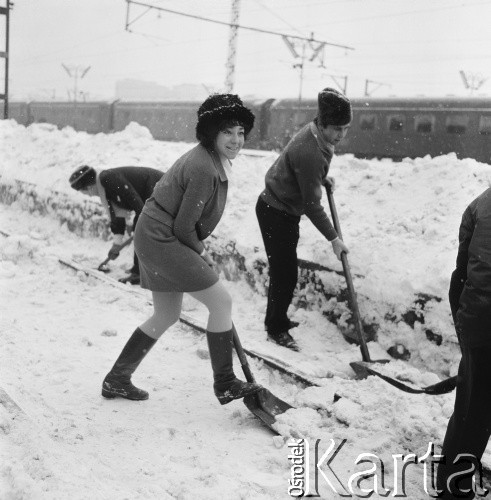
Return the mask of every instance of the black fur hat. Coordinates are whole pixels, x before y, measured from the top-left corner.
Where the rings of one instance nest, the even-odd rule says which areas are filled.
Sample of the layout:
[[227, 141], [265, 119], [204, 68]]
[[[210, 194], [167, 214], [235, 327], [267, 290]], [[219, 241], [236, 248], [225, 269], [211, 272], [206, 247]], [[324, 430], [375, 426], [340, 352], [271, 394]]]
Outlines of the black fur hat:
[[210, 138], [214, 139], [219, 131], [218, 128], [222, 122], [229, 120], [239, 122], [244, 128], [246, 138], [253, 127], [255, 118], [251, 110], [244, 106], [242, 101], [236, 94], [222, 94], [216, 93], [211, 95], [202, 103], [197, 112], [198, 120], [196, 127], [196, 138], [202, 143], [210, 142]]
[[317, 119], [319, 124], [323, 127], [328, 125], [341, 126], [348, 125], [352, 119], [352, 112], [350, 100], [340, 92], [335, 89], [327, 87], [318, 93], [318, 114]]
[[69, 180], [71, 187], [77, 191], [83, 189], [96, 182], [96, 172], [94, 168], [85, 165], [77, 168], [70, 176]]

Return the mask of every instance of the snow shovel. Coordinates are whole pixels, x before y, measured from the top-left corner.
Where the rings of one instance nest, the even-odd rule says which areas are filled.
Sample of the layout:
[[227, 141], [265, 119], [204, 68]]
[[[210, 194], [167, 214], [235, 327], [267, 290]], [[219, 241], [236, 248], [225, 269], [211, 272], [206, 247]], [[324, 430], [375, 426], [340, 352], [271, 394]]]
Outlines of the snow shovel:
[[[372, 365], [377, 363], [384, 364], [390, 361], [385, 359], [379, 360], [371, 360], [365, 339], [355, 291], [346, 252], [342, 252], [341, 259], [348, 290], [350, 306], [353, 316], [355, 329], [359, 340], [362, 357], [362, 361], [349, 363], [350, 365], [360, 379], [365, 378], [370, 375], [374, 375], [379, 377], [400, 390], [410, 393], [424, 393], [434, 395], [444, 394], [452, 391], [456, 385], [456, 377], [452, 377], [430, 386], [424, 388], [416, 389], [410, 386], [388, 376], [384, 375], [373, 369]], [[331, 188], [327, 183], [325, 186], [333, 222], [334, 227], [340, 239], [342, 239], [342, 234]]]
[[[273, 428], [277, 416], [293, 408], [292, 406], [273, 395], [269, 390], [265, 388], [255, 394], [247, 396], [242, 400], [249, 410], [274, 432], [278, 434], [278, 431]], [[245, 354], [239, 339], [235, 326], [233, 326], [233, 341], [235, 349], [241, 364], [242, 369], [247, 381], [251, 383], [255, 383], [255, 379], [251, 371]]]
[[421, 388], [414, 388], [400, 381], [384, 375], [373, 369], [369, 364], [374, 362], [366, 363], [364, 361], [349, 363], [360, 378], [365, 378], [369, 375], [378, 376], [395, 387], [405, 392], [416, 394], [442, 395], [451, 392], [456, 387], [457, 381], [457, 375], [443, 380], [435, 384]]
[[[102, 271], [100, 272], [108, 273], [109, 271], [109, 267], [108, 269], [107, 265], [111, 259], [112, 258], [108, 257], [98, 266], [97, 270]], [[131, 236], [121, 244], [120, 250], [124, 248], [130, 244], [133, 240], [133, 236]]]

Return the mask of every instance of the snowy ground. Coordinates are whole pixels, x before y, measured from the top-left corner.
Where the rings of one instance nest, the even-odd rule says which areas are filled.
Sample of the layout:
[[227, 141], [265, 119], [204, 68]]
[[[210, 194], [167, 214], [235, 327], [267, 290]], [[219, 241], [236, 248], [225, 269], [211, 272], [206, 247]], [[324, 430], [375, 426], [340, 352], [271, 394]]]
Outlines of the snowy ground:
[[[330, 323], [318, 310], [292, 309], [292, 317], [301, 323], [293, 332], [303, 350], [299, 355], [265, 342], [262, 322], [266, 299], [243, 282], [226, 282], [234, 298], [234, 318], [244, 345], [288, 361], [322, 385], [305, 389], [251, 360], [253, 372], [272, 392], [297, 408], [277, 419], [278, 437], [262, 426], [240, 401], [221, 407], [211, 391], [211, 371], [204, 337], [179, 323], [168, 331], [135, 374], [135, 381], [152, 392], [149, 402], [107, 401], [100, 397], [100, 383], [133, 330], [151, 313], [147, 295], [136, 293], [133, 287], [114, 287], [60, 265], [58, 258], [72, 259], [94, 269], [104, 258], [111, 243], [90, 236], [81, 239], [52, 217], [26, 212], [17, 203], [2, 207], [0, 229], [10, 236], [0, 236], [0, 283], [2, 304], [6, 305], [0, 321], [0, 388], [6, 391], [24, 411], [8, 410], [8, 397], [0, 397], [0, 499], [109, 499], [204, 498], [257, 499], [288, 498], [290, 438], [304, 437], [312, 447], [318, 438], [324, 451], [331, 439], [348, 441], [332, 465], [344, 484], [352, 473], [368, 468], [354, 464], [360, 452], [377, 454], [386, 464], [386, 486], [394, 491], [392, 455], [414, 453], [421, 457], [431, 442], [440, 445], [453, 404], [454, 393], [442, 396], [408, 395], [373, 377], [357, 382], [348, 362], [360, 359], [358, 347], [346, 343], [335, 324]], [[445, 298], [456, 255], [458, 227], [462, 213], [468, 203], [490, 185], [491, 167], [449, 155], [437, 158], [423, 158], [401, 162], [357, 160], [349, 156], [335, 157], [331, 172], [337, 180], [336, 202], [354, 273], [363, 315], [402, 310], [421, 292], [444, 298], [427, 313], [427, 323], [444, 338], [440, 346], [428, 341], [417, 323], [412, 329], [404, 322], [383, 321], [378, 341], [368, 345], [373, 358], [387, 357], [386, 347], [400, 340], [414, 353], [409, 362], [391, 361], [388, 371], [424, 386], [455, 372], [459, 356]], [[56, 189], [77, 201], [84, 198], [67, 187], [67, 176], [80, 164], [99, 166], [143, 165], [165, 170], [190, 144], [154, 142], [145, 129], [134, 124], [122, 133], [91, 136], [68, 129], [60, 131], [46, 124], [27, 127], [0, 121], [0, 183], [19, 179], [37, 184], [39, 190]], [[264, 255], [253, 208], [267, 169], [277, 154], [262, 157], [243, 155], [235, 161], [227, 211], [215, 234], [224, 241], [234, 239], [247, 261]], [[302, 222], [299, 256], [339, 269], [327, 245], [307, 220]], [[407, 468], [407, 498], [426, 499], [422, 464]], [[117, 278], [131, 263], [131, 246], [111, 265]], [[205, 311], [190, 299], [185, 301], [185, 312], [203, 322]], [[323, 498], [341, 498], [320, 478], [319, 492]]]

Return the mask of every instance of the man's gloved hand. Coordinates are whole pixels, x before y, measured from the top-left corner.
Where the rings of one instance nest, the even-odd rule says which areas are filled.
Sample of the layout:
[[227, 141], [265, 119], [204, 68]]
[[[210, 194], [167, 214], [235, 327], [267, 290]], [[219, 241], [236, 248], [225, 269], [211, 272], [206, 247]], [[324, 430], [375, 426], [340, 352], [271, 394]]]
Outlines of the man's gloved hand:
[[334, 192], [335, 188], [335, 178], [330, 176], [326, 176], [324, 180], [324, 186], [330, 190], [330, 192]]
[[344, 251], [346, 254], [350, 252], [349, 251], [347, 247], [342, 240], [338, 237], [331, 241], [331, 242], [333, 250], [338, 260], [341, 260], [341, 255]]
[[132, 236], [133, 232], [133, 225], [131, 224], [127, 224], [125, 229], [128, 236]]
[[108, 253], [108, 258], [111, 258], [109, 259], [114, 260], [119, 256], [122, 245], [115, 244], [114, 243]]

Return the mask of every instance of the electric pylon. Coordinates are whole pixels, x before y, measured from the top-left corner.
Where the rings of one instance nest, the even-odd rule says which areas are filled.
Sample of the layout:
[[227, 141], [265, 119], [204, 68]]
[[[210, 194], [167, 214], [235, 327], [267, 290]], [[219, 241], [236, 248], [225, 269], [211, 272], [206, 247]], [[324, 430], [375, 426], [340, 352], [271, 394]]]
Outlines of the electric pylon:
[[228, 48], [228, 55], [226, 67], [225, 91], [230, 93], [233, 91], [235, 80], [235, 64], [237, 48], [237, 35], [239, 18], [240, 8], [240, 0], [232, 0], [232, 6]]

